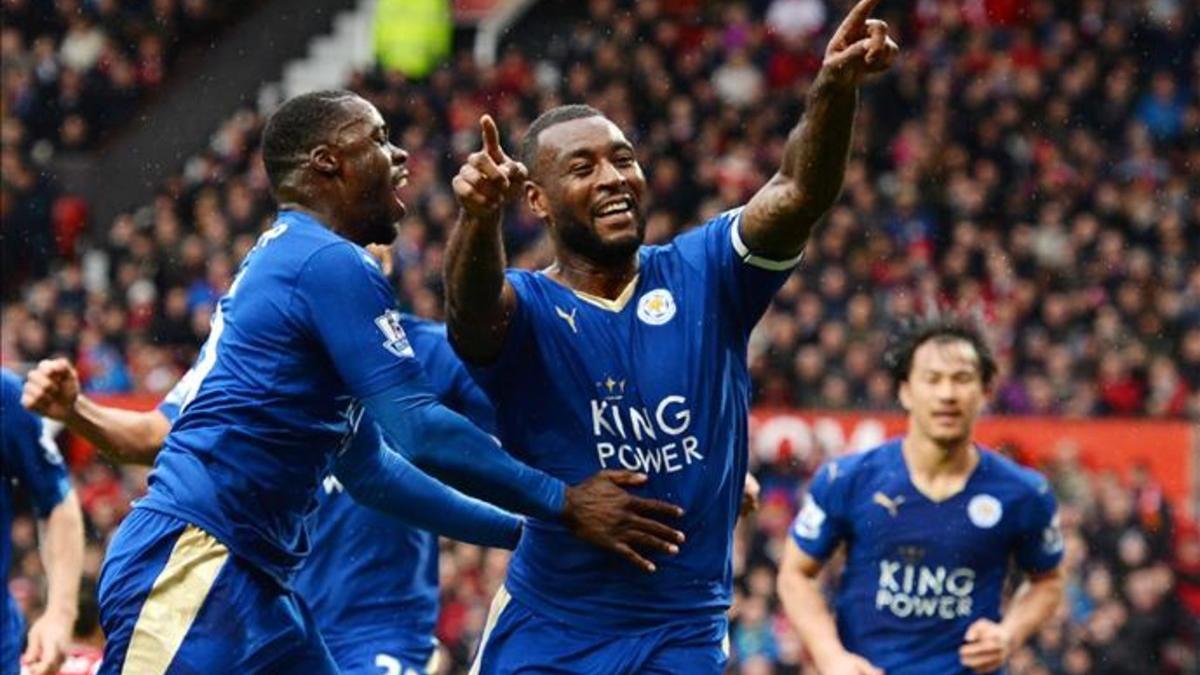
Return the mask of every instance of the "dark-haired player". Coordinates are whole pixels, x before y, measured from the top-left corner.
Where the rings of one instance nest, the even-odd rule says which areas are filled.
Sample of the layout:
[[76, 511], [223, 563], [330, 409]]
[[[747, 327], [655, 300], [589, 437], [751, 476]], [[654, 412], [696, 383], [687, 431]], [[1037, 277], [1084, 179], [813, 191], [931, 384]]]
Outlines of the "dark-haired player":
[[[674, 507], [629, 496], [607, 475], [575, 487], [512, 460], [484, 433], [436, 402], [404, 331], [391, 289], [364, 245], [392, 241], [405, 208], [397, 193], [406, 176], [404, 151], [391, 144], [381, 114], [365, 100], [348, 92], [328, 91], [299, 96], [284, 103], [270, 118], [263, 133], [263, 158], [280, 211], [274, 226], [260, 237], [214, 314], [211, 333], [193, 372], [194, 382], [150, 475], [148, 493], [123, 522], [108, 551], [100, 581], [101, 620], [108, 638], [102, 673], [323, 673], [337, 670], [305, 604], [291, 588], [291, 580], [310, 547], [306, 515], [313, 509], [318, 482], [331, 468], [355, 500], [396, 514], [423, 507], [400, 499], [410, 466], [381, 443], [350, 443], [365, 411], [375, 424], [362, 424], [365, 433], [380, 429], [390, 445], [458, 487], [512, 510], [552, 520], [567, 518], [583, 536], [611, 547], [638, 530], [627, 526], [629, 512], [672, 513]], [[519, 533], [513, 519], [499, 511], [477, 538], [498, 546], [512, 546]]]
[[[902, 405], [908, 413], [907, 435], [869, 451], [833, 460], [816, 473], [794, 525], [779, 571], [778, 590], [785, 609], [823, 675], [991, 673], [1001, 669], [1010, 654], [1052, 614], [1064, 591], [1059, 566], [1063, 549], [1053, 496], [1044, 477], [974, 443], [973, 427], [986, 402], [996, 368], [987, 345], [977, 329], [955, 321], [937, 320], [915, 327], [890, 354]], [[847, 558], [835, 604], [836, 622], [825, 603], [816, 578], [827, 560], [844, 544]], [[1001, 618], [1002, 592], [1013, 562], [1028, 576]]]
[[[501, 440], [523, 460], [569, 482], [600, 469], [620, 468], [651, 474], [639, 493], [684, 506], [684, 540], [676, 547], [648, 546], [640, 561], [650, 575], [628, 568], [611, 554], [570, 538], [561, 523], [531, 518], [494, 604], [475, 667], [481, 673], [723, 673], [732, 575], [732, 536], [746, 475], [749, 391], [746, 354], [748, 335], [800, 257], [813, 226], [836, 198], [842, 183], [860, 81], [870, 73], [887, 69], [897, 50], [883, 23], [867, 19], [875, 1], [863, 0], [852, 11], [833, 38], [800, 125], [788, 136], [779, 172], [743, 207], [722, 214], [665, 246], [643, 247], [646, 181], [630, 143], [617, 125], [586, 105], [550, 109], [531, 125], [524, 140], [523, 166], [503, 155], [492, 120], [483, 119], [484, 151], [473, 154], [453, 182], [463, 212], [447, 250], [448, 325], [453, 345], [476, 372], [496, 406]], [[549, 269], [535, 273], [505, 269], [499, 223], [504, 204], [519, 193], [547, 227], [557, 260]]]

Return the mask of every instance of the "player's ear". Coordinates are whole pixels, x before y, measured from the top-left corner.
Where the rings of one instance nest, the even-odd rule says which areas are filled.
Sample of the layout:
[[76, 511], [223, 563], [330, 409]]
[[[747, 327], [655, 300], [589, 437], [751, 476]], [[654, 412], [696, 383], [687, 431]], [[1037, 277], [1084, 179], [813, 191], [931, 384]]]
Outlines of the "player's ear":
[[324, 174], [336, 174], [340, 165], [340, 161], [336, 154], [330, 146], [326, 144], [320, 144], [309, 150], [309, 164], [318, 172]]
[[534, 215], [540, 219], [544, 220], [548, 218], [550, 211], [548, 201], [544, 191], [538, 184], [531, 180], [527, 180], [524, 185], [524, 193], [527, 204]]
[[911, 412], [911, 393], [909, 387], [909, 383], [906, 378], [899, 383], [898, 392], [898, 399], [903, 409], [907, 412]]

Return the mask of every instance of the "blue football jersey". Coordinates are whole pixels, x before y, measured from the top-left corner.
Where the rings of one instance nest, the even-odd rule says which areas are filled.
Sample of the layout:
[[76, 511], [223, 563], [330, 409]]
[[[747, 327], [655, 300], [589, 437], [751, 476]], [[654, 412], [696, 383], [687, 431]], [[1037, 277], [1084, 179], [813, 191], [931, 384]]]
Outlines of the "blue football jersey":
[[573, 485], [606, 468], [646, 472], [650, 480], [635, 493], [680, 505], [687, 514], [674, 524], [687, 535], [678, 555], [649, 555], [659, 570], [649, 575], [617, 556], [573, 537], [562, 523], [531, 518], [509, 568], [506, 585], [514, 598], [547, 615], [575, 623], [585, 616], [589, 627], [610, 630], [633, 630], [721, 614], [730, 603], [732, 540], [747, 468], [747, 420], [750, 390], [746, 352], [748, 335], [797, 261], [764, 261], [749, 254], [740, 237], [740, 209], [722, 214], [664, 246], [644, 246], [638, 253], [639, 273], [616, 302], [576, 292], [540, 273], [511, 270], [506, 274], [519, 299], [502, 352], [495, 363], [474, 372], [496, 406], [501, 441], [521, 460]]
[[[408, 526], [389, 515], [355, 503], [333, 476], [326, 476], [318, 495], [319, 506], [312, 517], [313, 549], [295, 578], [295, 590], [306, 600], [331, 652], [340, 665], [349, 666], [338, 656], [343, 647], [400, 635], [425, 644], [411, 644], [412, 649], [433, 647], [432, 637], [438, 614], [438, 543], [435, 534]], [[490, 404], [448, 344], [444, 325], [405, 315], [401, 322], [440, 402], [491, 434], [496, 422]]]
[[68, 494], [70, 485], [62, 457], [40, 418], [25, 410], [20, 403], [22, 384], [20, 379], [8, 369], [0, 369], [0, 581], [3, 585], [0, 601], [0, 673], [17, 672], [22, 637], [22, 621], [19, 610], [8, 592], [8, 579], [11, 550], [11, 526], [13, 517], [11, 497], [13, 482], [19, 483], [29, 496], [38, 517], [45, 518]]
[[351, 421], [359, 418], [351, 401], [371, 396], [401, 383], [428, 388], [402, 328], [391, 289], [367, 251], [332, 232], [308, 215], [285, 210], [245, 259], [228, 293], [219, 301], [209, 336], [183, 396], [168, 398], [183, 409], [166, 440], [150, 476], [148, 495], [136, 504], [191, 522], [213, 535], [235, 553], [286, 584], [310, 547], [305, 518], [315, 506], [316, 488], [334, 454], [353, 433]]
[[847, 649], [863, 656], [891, 675], [969, 673], [959, 660], [958, 650], [971, 623], [982, 617], [999, 622], [1003, 588], [1012, 563], [1032, 574], [1057, 568], [1064, 551], [1058, 525], [1055, 500], [1046, 480], [1038, 473], [982, 448], [979, 462], [962, 491], [940, 502], [931, 501], [912, 484], [902, 452], [901, 438], [864, 453], [843, 457], [827, 463], [814, 477], [790, 534], [800, 549], [817, 560], [825, 560], [844, 542], [848, 554], [836, 596], [836, 612], [839, 635]]

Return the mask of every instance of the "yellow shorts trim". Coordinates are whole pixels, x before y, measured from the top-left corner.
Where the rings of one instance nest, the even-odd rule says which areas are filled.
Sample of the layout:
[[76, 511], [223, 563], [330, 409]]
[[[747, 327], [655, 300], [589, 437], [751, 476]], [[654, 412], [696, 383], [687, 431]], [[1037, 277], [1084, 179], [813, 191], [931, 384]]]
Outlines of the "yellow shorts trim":
[[178, 538], [165, 567], [155, 580], [150, 592], [140, 611], [125, 658], [121, 675], [152, 675], [165, 673], [176, 654], [225, 562], [229, 558], [228, 550], [212, 536], [190, 524]]

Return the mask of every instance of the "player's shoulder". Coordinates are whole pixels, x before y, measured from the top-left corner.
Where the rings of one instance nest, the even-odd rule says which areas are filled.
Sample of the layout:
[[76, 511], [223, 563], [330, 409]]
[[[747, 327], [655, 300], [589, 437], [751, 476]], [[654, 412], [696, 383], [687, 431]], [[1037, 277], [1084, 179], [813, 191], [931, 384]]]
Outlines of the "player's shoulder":
[[640, 261], [644, 264], [663, 256], [682, 255], [705, 252], [710, 244], [725, 241], [732, 241], [732, 229], [739, 221], [744, 207], [737, 207], [716, 214], [698, 224], [682, 232], [664, 244], [642, 246], [639, 251]]
[[1015, 501], [1043, 498], [1050, 493], [1051, 487], [1046, 477], [1035, 469], [1022, 465], [1002, 454], [988, 448], [980, 447], [981, 461], [987, 463], [988, 482], [1002, 488]]
[[406, 313], [402, 313], [400, 317], [400, 323], [417, 353], [426, 359], [428, 355], [437, 354], [449, 349], [449, 343], [445, 324]]
[[6, 367], [0, 369], [0, 388], [2, 388], [3, 401], [6, 407], [14, 401], [19, 401], [21, 394], [23, 382], [18, 375]]
[[875, 476], [894, 468], [895, 456], [898, 451], [899, 440], [894, 440], [876, 447], [831, 459], [822, 466], [814, 480], [826, 482], [830, 488], [839, 483], [842, 491], [851, 491], [870, 482]]

